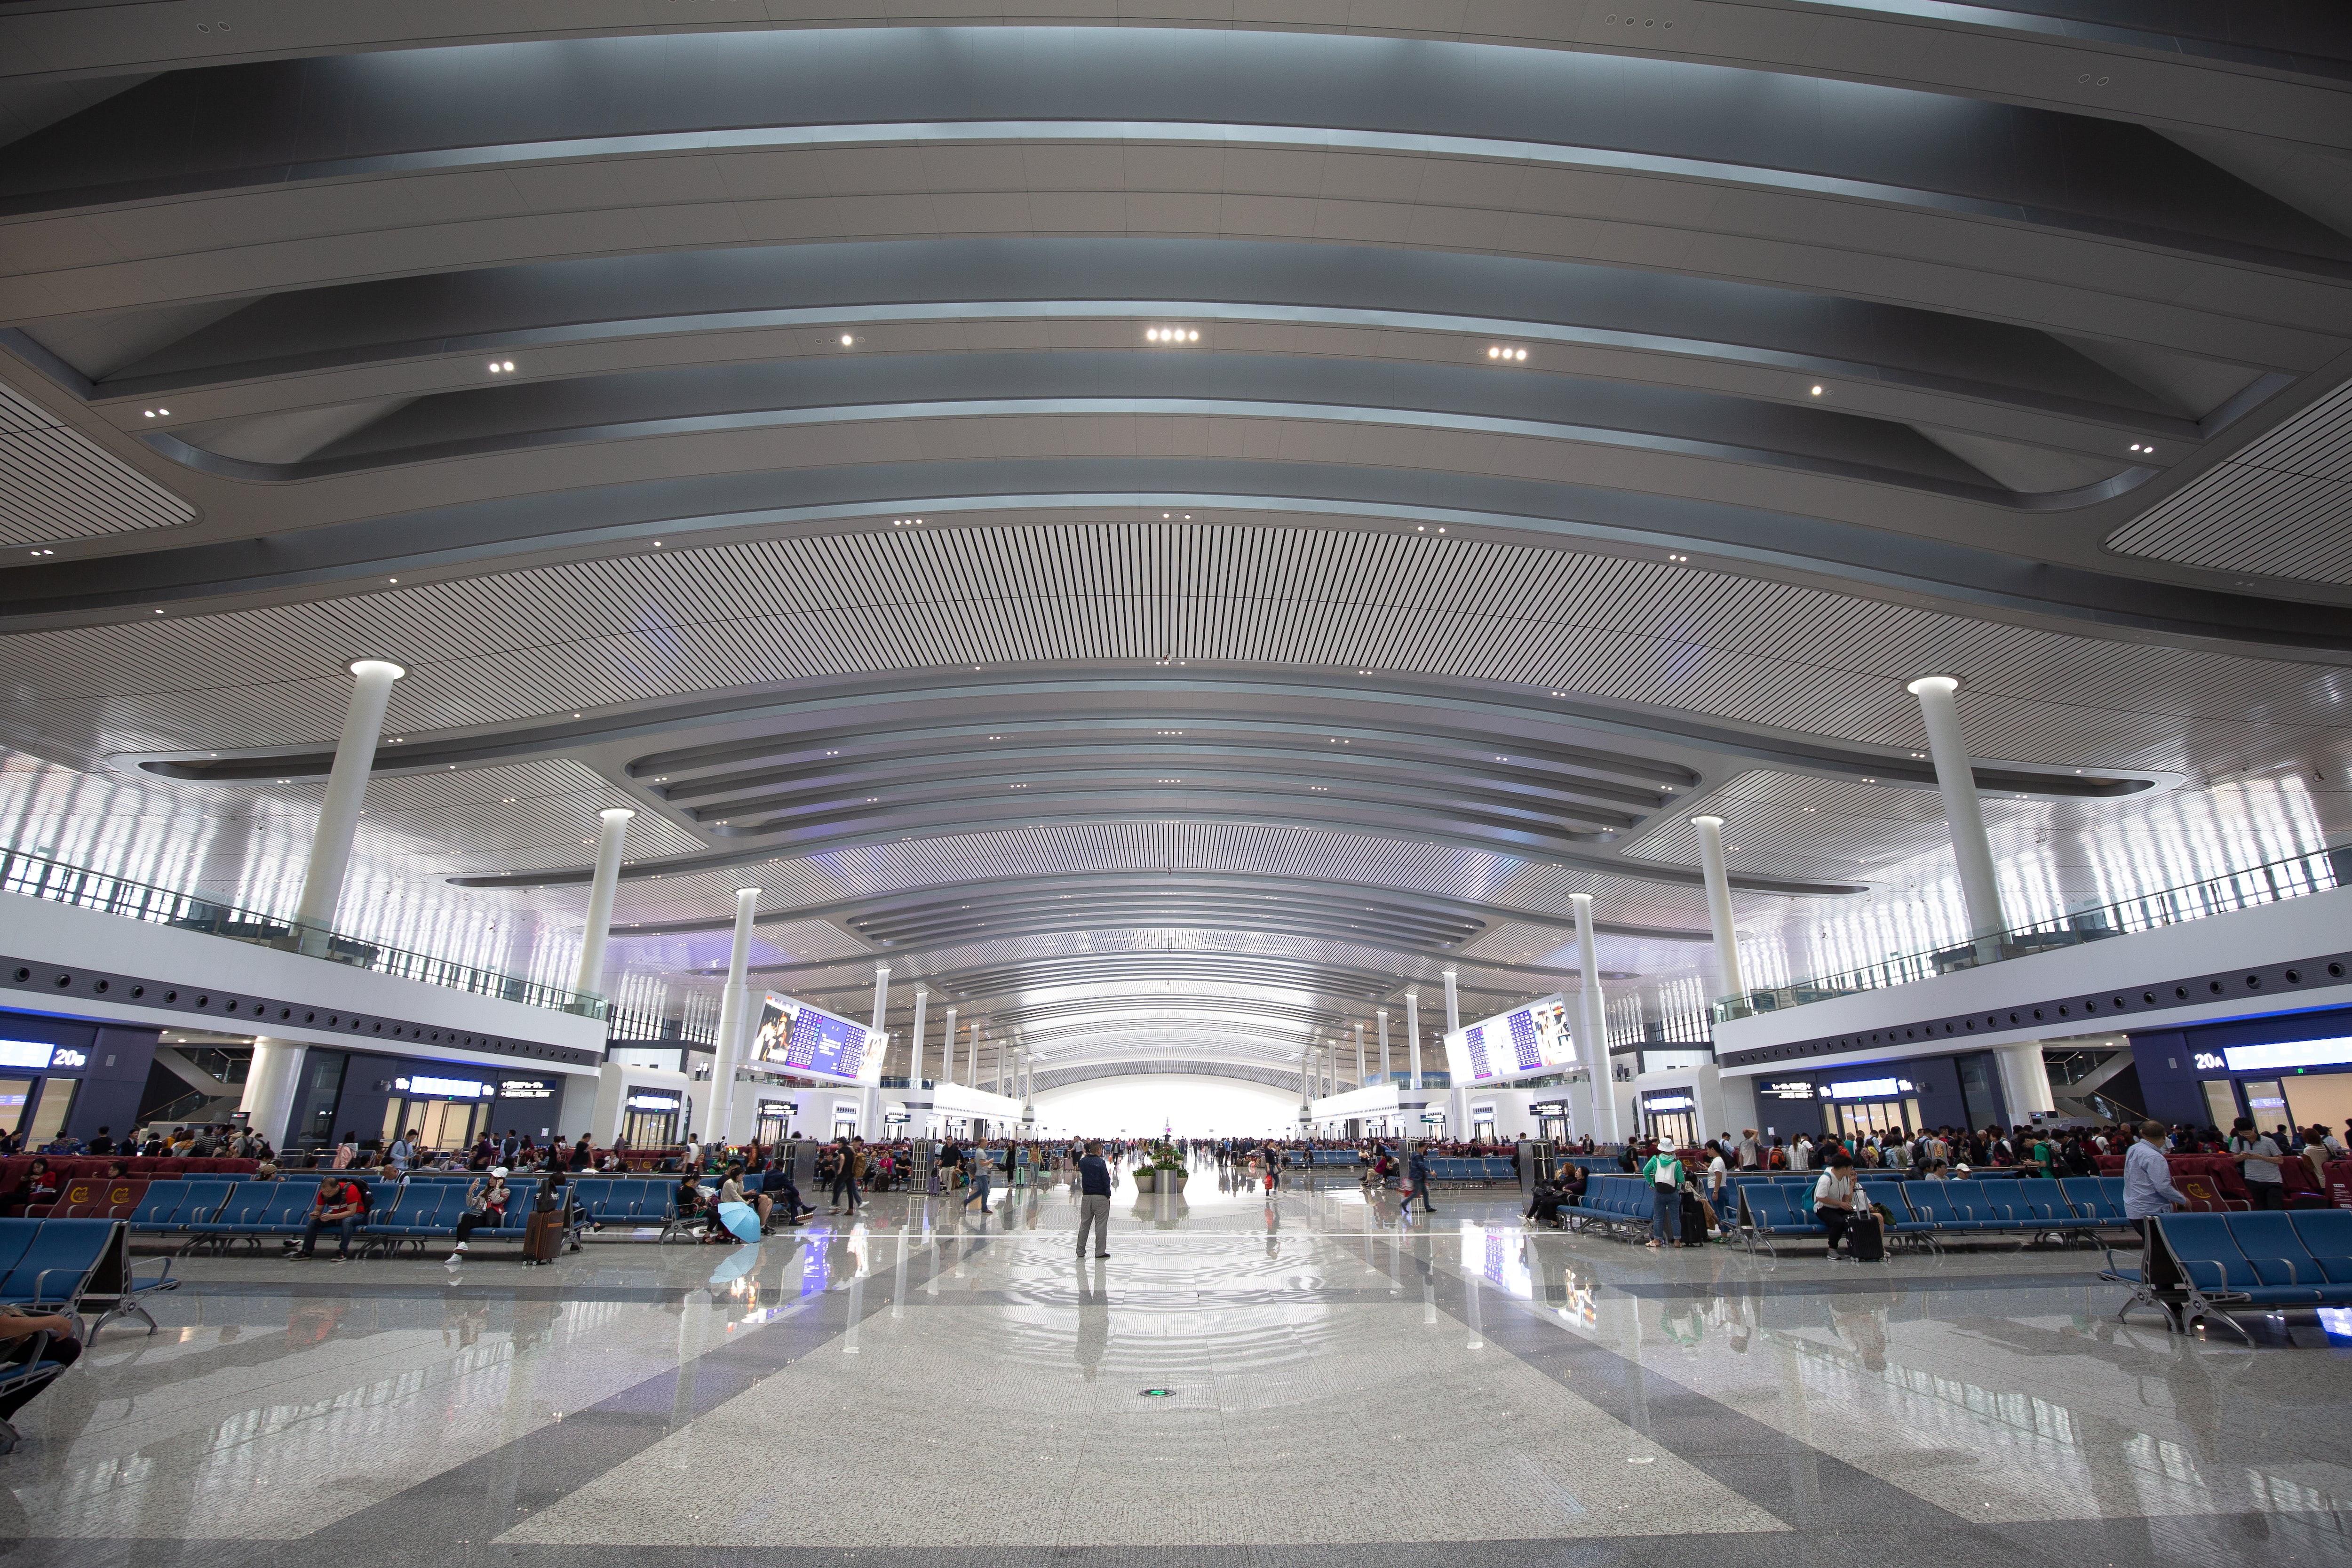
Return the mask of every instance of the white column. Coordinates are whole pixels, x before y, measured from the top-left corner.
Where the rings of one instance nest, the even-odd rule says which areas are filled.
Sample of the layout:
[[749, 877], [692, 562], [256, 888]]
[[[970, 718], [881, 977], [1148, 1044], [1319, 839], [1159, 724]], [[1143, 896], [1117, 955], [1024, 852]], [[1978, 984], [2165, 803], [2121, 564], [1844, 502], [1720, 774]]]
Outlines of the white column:
[[1700, 1067], [1696, 1071], [1693, 1096], [1699, 1140], [1702, 1143], [1710, 1139], [1732, 1140], [1738, 1136], [1741, 1124], [1735, 1124], [1727, 1116], [1722, 1075], [1720, 1068], [1711, 1063]]
[[1360, 1089], [1364, 1086], [1367, 1068], [1363, 1024], [1360, 1020], [1355, 1022], [1353, 1028], [1357, 1068], [1355, 1087]]
[[1389, 1012], [1385, 1009], [1376, 1009], [1377, 1031], [1381, 1071], [1385, 1079], [1392, 1079], [1393, 1069], [1389, 1028]]
[[951, 1083], [955, 1082], [954, 1074], [955, 1040], [958, 1008], [951, 1005], [946, 1011], [943, 1047], [942, 1081]]
[[306, 1047], [296, 1042], [257, 1037], [238, 1109], [247, 1114], [248, 1127], [282, 1153], [289, 1130], [287, 1126], [298, 1090]]
[[1407, 1017], [1405, 1048], [1406, 1069], [1410, 1075], [1410, 1088], [1416, 1092], [1423, 1088], [1418, 1023], [1417, 989], [1408, 989], [1406, 995], [1406, 1012]]
[[[910, 1054], [910, 1089], [918, 1090], [924, 1076], [923, 1062], [926, 1048], [925, 1038], [928, 988], [919, 985], [915, 988]], [[918, 1136], [919, 1132], [910, 1132], [909, 1136]]]
[[[878, 1087], [866, 1089], [861, 1096], [860, 1131], [869, 1142], [879, 1138], [883, 1132], [881, 1091]], [[887, 1008], [889, 967], [886, 965], [877, 965], [875, 989], [869, 1032], [884, 1033]], [[887, 1044], [884, 1057], [887, 1063]]]
[[2055, 1106], [2042, 1046], [2038, 1041], [2000, 1047], [1997, 1051], [2005, 1100], [2009, 1110], [2009, 1125], [2029, 1124], [2032, 1112], [2054, 1113]]
[[760, 889], [752, 887], [736, 889], [736, 910], [732, 946], [715, 1041], [712, 1074], [696, 1106], [693, 1132], [702, 1142], [725, 1144], [730, 1139], [734, 1075], [739, 1059], [745, 1009], [748, 958]]
[[977, 1089], [982, 1084], [981, 1067], [982, 1027], [980, 1019], [974, 1018], [970, 1026], [969, 1078], [971, 1085]]
[[1578, 1030], [1583, 1035], [1591, 1063], [1595, 1094], [1595, 1137], [1605, 1142], [1622, 1142], [1621, 1118], [1605, 1028], [1605, 1004], [1601, 990], [1591, 895], [1583, 893], [1570, 895], [1580, 951], [1580, 985]]
[[603, 974], [625, 833], [635, 812], [629, 808], [607, 808], [600, 814], [600, 836], [586, 917], [582, 951], [573, 990], [582, 994], [604, 994]]
[[393, 683], [405, 673], [400, 667], [384, 661], [365, 658], [349, 666], [355, 679], [327, 785], [295, 920], [303, 951], [323, 955], [328, 950], [323, 933], [333, 928], [352, 845]]
[[1990, 939], [2008, 928], [1971, 765], [1954, 698], [1959, 682], [1950, 676], [1929, 676], [1911, 682], [1906, 689], [1918, 699], [1931, 755], [1947, 813], [1971, 937], [1979, 940], [1980, 957], [1992, 957]]
[[[1469, 1126], [1469, 1107], [1468, 1086], [1462, 1084], [1453, 1084], [1448, 1091], [1448, 1122], [1449, 1137], [1460, 1139], [1467, 1137]], [[1461, 1029], [1456, 971], [1448, 967], [1442, 972], [1444, 990], [1444, 1011], [1447, 1034], [1452, 1034]]]
[[1723, 818], [1706, 814], [1689, 818], [1697, 832], [1717, 973], [1718, 998], [1740, 997], [1746, 990], [1738, 952], [1735, 921], [1722, 837]]
[[600, 1068], [597, 1091], [588, 1132], [593, 1145], [599, 1148], [609, 1148], [617, 1138], [623, 1121], [625, 1092], [625, 1069], [619, 1065], [608, 1063]]

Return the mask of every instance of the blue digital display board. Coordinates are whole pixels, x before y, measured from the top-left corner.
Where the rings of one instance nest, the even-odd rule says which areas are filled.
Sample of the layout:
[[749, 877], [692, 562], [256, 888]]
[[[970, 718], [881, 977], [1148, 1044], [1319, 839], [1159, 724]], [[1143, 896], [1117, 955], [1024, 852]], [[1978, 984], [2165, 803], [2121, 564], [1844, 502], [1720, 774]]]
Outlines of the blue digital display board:
[[1495, 1081], [1563, 1069], [1577, 1065], [1578, 1058], [1563, 995], [1553, 994], [1501, 1016], [1484, 1020], [1444, 1037], [1449, 1068], [1457, 1085]]
[[887, 1037], [791, 997], [771, 993], [765, 999], [750, 1058], [767, 1063], [787, 1072], [827, 1080], [871, 1085], [879, 1083]]

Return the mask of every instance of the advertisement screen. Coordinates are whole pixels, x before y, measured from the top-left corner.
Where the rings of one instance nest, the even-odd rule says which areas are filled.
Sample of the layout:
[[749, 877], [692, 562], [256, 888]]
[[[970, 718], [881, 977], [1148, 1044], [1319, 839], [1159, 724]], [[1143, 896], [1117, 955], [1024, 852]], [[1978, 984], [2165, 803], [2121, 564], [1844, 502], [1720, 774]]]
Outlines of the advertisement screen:
[[752, 1060], [772, 1064], [783, 1071], [836, 1081], [877, 1085], [881, 1076], [887, 1037], [791, 997], [771, 993], [765, 998], [751, 1055]]
[[1471, 1025], [1444, 1037], [1449, 1068], [1457, 1086], [1490, 1082], [1570, 1068], [1578, 1065], [1578, 1056], [1570, 1031], [1569, 1012], [1563, 996], [1556, 993], [1503, 1015]]

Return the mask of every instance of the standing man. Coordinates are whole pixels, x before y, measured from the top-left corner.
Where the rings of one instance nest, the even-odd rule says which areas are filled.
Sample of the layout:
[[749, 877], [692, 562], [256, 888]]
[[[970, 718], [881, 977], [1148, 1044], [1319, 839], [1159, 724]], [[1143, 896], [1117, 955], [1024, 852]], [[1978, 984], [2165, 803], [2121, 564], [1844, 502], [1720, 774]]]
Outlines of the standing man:
[[386, 1152], [386, 1163], [394, 1174], [404, 1174], [415, 1161], [417, 1130], [408, 1129], [390, 1145]]
[[1760, 1169], [1763, 1163], [1763, 1152], [1755, 1128], [1744, 1129], [1736, 1149], [1738, 1167], [1744, 1170]]
[[1103, 1145], [1097, 1141], [1089, 1141], [1078, 1163], [1081, 1189], [1079, 1226], [1076, 1239], [1076, 1254], [1083, 1258], [1087, 1253], [1089, 1232], [1094, 1236], [1096, 1258], [1108, 1258], [1108, 1230], [1111, 1194], [1111, 1173], [1103, 1154]]
[[2160, 1146], [2166, 1131], [2162, 1123], [2150, 1121], [2141, 1123], [2124, 1157], [2123, 1210], [2127, 1223], [2141, 1232], [2144, 1243], [2151, 1238], [2149, 1218], [2185, 1205], [2188, 1200], [2169, 1181], [2168, 1163]]
[[2155, 1247], [2154, 1217], [2187, 1205], [2187, 1198], [2169, 1183], [2168, 1163], [2161, 1149], [2166, 1131], [2163, 1123], [2151, 1120], [2137, 1125], [2137, 1136], [2125, 1152], [2124, 1162], [2123, 1207], [2126, 1223], [2140, 1233], [2144, 1247], [2140, 1279], [2151, 1289], [2170, 1289], [2179, 1283], [2169, 1254]]
[[2278, 1163], [2283, 1154], [2280, 1146], [2271, 1136], [2260, 1133], [2252, 1116], [2236, 1118], [2228, 1152], [2240, 1163], [2255, 1210], [2283, 1210], [2286, 1207], [2284, 1184]]

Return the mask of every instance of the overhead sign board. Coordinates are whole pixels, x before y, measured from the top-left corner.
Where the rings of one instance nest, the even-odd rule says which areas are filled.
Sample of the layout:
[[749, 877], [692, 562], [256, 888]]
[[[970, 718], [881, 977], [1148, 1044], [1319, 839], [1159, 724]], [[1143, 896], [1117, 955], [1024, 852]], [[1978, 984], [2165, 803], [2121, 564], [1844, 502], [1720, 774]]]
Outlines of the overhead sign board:
[[1563, 995], [1555, 994], [1444, 1036], [1449, 1069], [1456, 1085], [1496, 1082], [1561, 1070], [1577, 1065], [1579, 1058]]
[[2279, 1071], [2304, 1068], [2338, 1066], [2352, 1062], [2352, 1038], [2340, 1037], [2225, 1047], [2222, 1053], [2229, 1071]]
[[0, 1042], [0, 1068], [38, 1070], [45, 1070], [50, 1066], [55, 1047], [47, 1043], [6, 1040]]
[[772, 1065], [784, 1071], [826, 1080], [871, 1086], [879, 1084], [887, 1036], [791, 997], [771, 992], [765, 996], [753, 1045], [751, 1059]]

